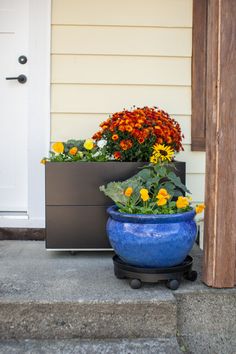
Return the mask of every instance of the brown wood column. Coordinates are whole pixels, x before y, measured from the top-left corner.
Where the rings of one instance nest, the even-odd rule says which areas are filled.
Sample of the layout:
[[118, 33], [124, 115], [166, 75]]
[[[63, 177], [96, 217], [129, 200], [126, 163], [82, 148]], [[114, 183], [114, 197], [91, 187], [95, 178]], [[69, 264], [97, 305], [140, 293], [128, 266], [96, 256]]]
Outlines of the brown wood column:
[[236, 283], [236, 0], [209, 0], [208, 15], [208, 36], [207, 59], [207, 100], [206, 109], [207, 113], [206, 126], [206, 198], [205, 227], [203, 280], [207, 285], [220, 288], [225, 287], [233, 287]]

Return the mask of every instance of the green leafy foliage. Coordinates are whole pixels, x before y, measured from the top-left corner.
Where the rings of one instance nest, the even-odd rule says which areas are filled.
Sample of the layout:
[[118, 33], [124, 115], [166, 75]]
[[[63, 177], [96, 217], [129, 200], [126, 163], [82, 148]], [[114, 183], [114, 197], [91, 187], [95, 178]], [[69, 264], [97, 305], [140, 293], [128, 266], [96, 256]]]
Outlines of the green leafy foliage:
[[[135, 214], [172, 214], [185, 212], [192, 209], [188, 198], [183, 196], [186, 192], [190, 193], [186, 187], [181, 181], [179, 177], [174, 172], [174, 167], [173, 163], [159, 163], [157, 164], [150, 164], [145, 166], [136, 174], [130, 178], [122, 182], [111, 182], [106, 185], [108, 186], [101, 186], [100, 189], [104, 194], [113, 200], [118, 207], [120, 212]], [[159, 192], [164, 189], [167, 194], [165, 205], [157, 205], [158, 200], [157, 196], [161, 197]], [[179, 197], [183, 197], [186, 205], [179, 208], [177, 206], [176, 199]], [[148, 194], [148, 200], [144, 201], [140, 192], [144, 188]], [[132, 190], [131, 195], [127, 196], [125, 192], [129, 186]]]

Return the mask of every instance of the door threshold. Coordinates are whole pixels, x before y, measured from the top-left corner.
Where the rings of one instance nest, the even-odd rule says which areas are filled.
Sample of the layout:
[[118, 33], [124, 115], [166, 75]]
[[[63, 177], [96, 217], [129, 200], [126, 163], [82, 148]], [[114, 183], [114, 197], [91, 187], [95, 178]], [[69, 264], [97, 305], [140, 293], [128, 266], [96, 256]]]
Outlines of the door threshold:
[[14, 211], [1, 211], [0, 214], [0, 220], [7, 219], [14, 219], [23, 220], [21, 219], [25, 220], [29, 219], [29, 216], [28, 216], [27, 212], [21, 211], [23, 212], [19, 211], [15, 212], [17, 211], [12, 212]]

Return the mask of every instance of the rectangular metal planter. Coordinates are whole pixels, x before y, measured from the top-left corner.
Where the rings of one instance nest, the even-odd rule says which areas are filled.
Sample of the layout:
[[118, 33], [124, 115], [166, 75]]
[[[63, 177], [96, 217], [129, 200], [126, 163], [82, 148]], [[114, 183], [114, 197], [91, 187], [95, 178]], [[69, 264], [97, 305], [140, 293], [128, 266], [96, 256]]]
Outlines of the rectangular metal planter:
[[[108, 206], [113, 204], [111, 200], [104, 195], [99, 189], [99, 186], [106, 184], [111, 181], [120, 181], [128, 178], [135, 174], [144, 163], [140, 162], [82, 162], [68, 163], [64, 162], [60, 163], [56, 162], [54, 163], [48, 162], [46, 168], [46, 248], [53, 250], [76, 250], [111, 249], [106, 234], [106, 225], [107, 217], [106, 210]], [[183, 183], [185, 183], [185, 163], [177, 162], [176, 165], [180, 177]]]

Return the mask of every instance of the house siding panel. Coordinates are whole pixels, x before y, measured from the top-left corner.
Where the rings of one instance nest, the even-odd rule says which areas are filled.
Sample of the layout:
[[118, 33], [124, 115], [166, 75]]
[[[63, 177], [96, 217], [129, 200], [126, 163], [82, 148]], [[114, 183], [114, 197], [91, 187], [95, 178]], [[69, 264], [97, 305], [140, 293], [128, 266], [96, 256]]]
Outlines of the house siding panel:
[[194, 201], [203, 201], [204, 194], [205, 152], [191, 152], [191, 76], [192, 28], [192, 0], [140, 0], [137, 5], [137, 0], [122, 0], [118, 1], [104, 0], [93, 1], [71, 0], [54, 0], [52, 4], [52, 70], [51, 141], [64, 140], [71, 138], [84, 138], [89, 137], [97, 130], [99, 123], [111, 113], [132, 106], [157, 105], [169, 112], [181, 125], [185, 136], [184, 143], [185, 152], [179, 154], [178, 159], [187, 162], [187, 183], [193, 194]]
[[181, 27], [192, 27], [192, 0], [128, 0], [95, 0], [53, 0], [52, 15], [52, 24], [77, 25], [106, 25], [129, 26], [142, 26]]

